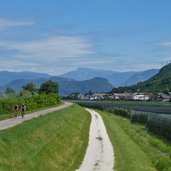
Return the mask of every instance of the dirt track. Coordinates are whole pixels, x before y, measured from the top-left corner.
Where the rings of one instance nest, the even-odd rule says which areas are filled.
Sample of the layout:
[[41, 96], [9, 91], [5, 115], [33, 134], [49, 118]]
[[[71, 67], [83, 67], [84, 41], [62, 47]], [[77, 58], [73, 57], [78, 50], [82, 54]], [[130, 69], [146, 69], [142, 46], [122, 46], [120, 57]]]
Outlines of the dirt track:
[[92, 117], [89, 136], [89, 144], [83, 162], [81, 166], [77, 171], [113, 171], [114, 165], [114, 154], [113, 147], [107, 134], [105, 126], [101, 117], [98, 113], [93, 110], [87, 109], [85, 110], [87, 110], [91, 113]]

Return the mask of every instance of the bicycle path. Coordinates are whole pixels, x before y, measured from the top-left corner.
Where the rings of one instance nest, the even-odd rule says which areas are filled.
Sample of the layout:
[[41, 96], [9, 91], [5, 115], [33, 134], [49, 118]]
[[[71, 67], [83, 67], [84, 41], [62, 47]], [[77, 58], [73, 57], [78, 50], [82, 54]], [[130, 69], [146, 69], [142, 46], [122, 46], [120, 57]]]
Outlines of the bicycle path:
[[54, 112], [68, 107], [72, 105], [71, 103], [65, 102], [64, 103], [64, 104], [59, 106], [48, 109], [43, 110], [35, 112], [28, 114], [25, 115], [23, 119], [21, 116], [20, 116], [13, 118], [8, 119], [0, 121], [0, 130], [2, 130], [13, 127], [24, 122], [25, 121], [30, 120], [34, 118], [38, 118], [37, 117], [45, 115], [49, 113], [53, 113]]
[[87, 109], [85, 110], [89, 111], [92, 117], [92, 119], [90, 127], [89, 140], [89, 144], [83, 161], [81, 167], [77, 170], [75, 171], [113, 171], [114, 167], [114, 152], [113, 147], [108, 136], [104, 123], [100, 115], [96, 112], [93, 110]]

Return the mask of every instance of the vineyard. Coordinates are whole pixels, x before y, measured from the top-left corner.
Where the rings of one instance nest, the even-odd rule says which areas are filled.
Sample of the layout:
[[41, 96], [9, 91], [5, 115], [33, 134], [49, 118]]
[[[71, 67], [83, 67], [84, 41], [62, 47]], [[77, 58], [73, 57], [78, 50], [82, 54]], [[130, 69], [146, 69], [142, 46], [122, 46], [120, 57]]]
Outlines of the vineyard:
[[[98, 109], [112, 113], [116, 115], [119, 115], [123, 117], [129, 118], [132, 123], [136, 123], [145, 124], [148, 129], [148, 130], [169, 140], [171, 140], [171, 107], [169, 106], [152, 106], [148, 105], [148, 106], [138, 104], [132, 105], [134, 104], [115, 104], [111, 102], [103, 101], [74, 101], [78, 104], [85, 107], [93, 108]], [[170, 113], [168, 114], [165, 113]], [[169, 110], [170, 108], [170, 112]]]

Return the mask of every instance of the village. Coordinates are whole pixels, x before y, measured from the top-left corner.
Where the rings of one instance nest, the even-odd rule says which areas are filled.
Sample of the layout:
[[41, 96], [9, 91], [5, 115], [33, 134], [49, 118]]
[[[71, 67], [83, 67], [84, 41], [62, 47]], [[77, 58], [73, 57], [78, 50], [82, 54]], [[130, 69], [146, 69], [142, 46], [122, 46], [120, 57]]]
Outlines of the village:
[[97, 100], [105, 100], [122, 101], [154, 101], [167, 102], [171, 101], [171, 92], [167, 93], [169, 94], [161, 93], [155, 94], [155, 95], [151, 93], [87, 93], [84, 95], [80, 93], [72, 93], [68, 96], [63, 98], [66, 98], [76, 100], [92, 100], [90, 101]]

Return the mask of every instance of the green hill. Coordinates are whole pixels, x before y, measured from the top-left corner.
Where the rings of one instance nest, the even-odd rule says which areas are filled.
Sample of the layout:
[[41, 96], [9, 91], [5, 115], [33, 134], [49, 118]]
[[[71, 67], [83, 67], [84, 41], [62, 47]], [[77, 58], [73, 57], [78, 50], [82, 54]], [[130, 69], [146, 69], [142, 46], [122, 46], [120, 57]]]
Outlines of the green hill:
[[131, 86], [115, 88], [111, 91], [114, 93], [133, 92], [150, 92], [154, 93], [163, 92], [167, 92], [171, 91], [171, 63], [167, 65], [160, 69], [159, 73], [154, 76], [148, 80], [143, 82], [141, 82], [133, 86]]

